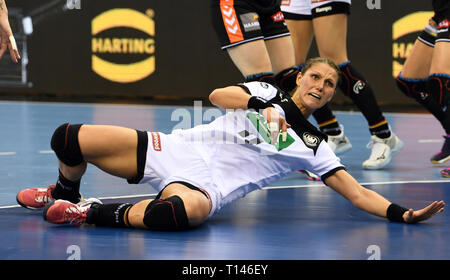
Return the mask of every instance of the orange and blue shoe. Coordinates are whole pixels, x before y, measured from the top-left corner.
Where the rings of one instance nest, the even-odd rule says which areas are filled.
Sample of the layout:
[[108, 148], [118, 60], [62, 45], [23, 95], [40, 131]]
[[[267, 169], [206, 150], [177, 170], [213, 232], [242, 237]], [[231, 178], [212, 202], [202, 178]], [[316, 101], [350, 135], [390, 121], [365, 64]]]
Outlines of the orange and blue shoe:
[[444, 169], [440, 172], [442, 177], [449, 178], [450, 178], [450, 167], [445, 169]]
[[42, 208], [54, 200], [51, 193], [55, 186], [56, 185], [51, 185], [47, 188], [31, 188], [23, 190], [18, 193], [16, 197], [17, 202], [23, 207], [30, 209], [38, 209]]
[[102, 204], [101, 200], [94, 198], [89, 198], [76, 204], [66, 200], [56, 200], [52, 202], [45, 206], [43, 213], [44, 220], [56, 224], [69, 224], [77, 226], [86, 223], [87, 215], [89, 210], [93, 204]]

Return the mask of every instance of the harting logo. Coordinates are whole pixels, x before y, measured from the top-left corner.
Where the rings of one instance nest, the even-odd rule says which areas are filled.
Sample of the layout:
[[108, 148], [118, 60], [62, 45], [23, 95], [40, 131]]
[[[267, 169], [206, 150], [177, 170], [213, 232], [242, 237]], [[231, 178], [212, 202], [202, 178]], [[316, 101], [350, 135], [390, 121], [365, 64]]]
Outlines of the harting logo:
[[433, 12], [421, 11], [404, 16], [393, 23], [392, 32], [393, 44], [392, 48], [393, 54], [393, 75], [395, 79], [403, 67], [403, 65], [411, 50], [417, 37], [420, 33], [425, 27], [429, 19], [433, 16]]
[[155, 69], [155, 43], [154, 39], [155, 33], [155, 25], [153, 19], [153, 10], [147, 10], [147, 15], [132, 9], [114, 9], [103, 12], [92, 20], [92, 70], [99, 75], [104, 78], [111, 81], [121, 83], [129, 83], [138, 81], [147, 77], [153, 73]]

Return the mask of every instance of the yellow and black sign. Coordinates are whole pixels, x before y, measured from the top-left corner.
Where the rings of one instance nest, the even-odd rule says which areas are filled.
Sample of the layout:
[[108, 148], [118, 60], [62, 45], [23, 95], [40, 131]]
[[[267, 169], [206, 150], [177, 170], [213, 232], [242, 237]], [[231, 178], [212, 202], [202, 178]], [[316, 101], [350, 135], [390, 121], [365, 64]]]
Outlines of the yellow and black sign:
[[429, 19], [433, 16], [433, 12], [423, 11], [419, 11], [407, 15], [399, 19], [393, 23], [392, 30], [392, 48], [393, 64], [392, 68], [393, 72], [392, 74], [395, 78], [401, 70], [406, 59], [411, 51], [415, 41], [420, 33], [425, 27]]
[[128, 8], [126, 9], [112, 9], [104, 12], [94, 17], [91, 24], [92, 30], [92, 70], [102, 77], [108, 80], [119, 83], [132, 83], [143, 79], [152, 74], [155, 70], [155, 24], [153, 18], [154, 13], [153, 10], [147, 10], [146, 14]]

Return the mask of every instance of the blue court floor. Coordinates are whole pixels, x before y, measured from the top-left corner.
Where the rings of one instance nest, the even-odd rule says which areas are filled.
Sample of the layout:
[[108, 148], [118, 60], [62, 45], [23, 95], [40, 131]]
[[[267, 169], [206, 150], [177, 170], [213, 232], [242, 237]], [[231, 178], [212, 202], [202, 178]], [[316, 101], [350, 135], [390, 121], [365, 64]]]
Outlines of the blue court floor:
[[[0, 102], [0, 237], [0, 260], [62, 260], [66, 259], [135, 260], [313, 260], [417, 259], [421, 260], [450, 259], [450, 217], [448, 210], [421, 224], [411, 225], [392, 223], [356, 209], [346, 200], [320, 182], [308, 181], [304, 175], [295, 173], [224, 208], [199, 228], [184, 232], [155, 232], [131, 229], [98, 228], [91, 226], [74, 227], [49, 224], [43, 220], [41, 211], [32, 211], [19, 207], [15, 200], [16, 193], [23, 188], [55, 184], [58, 173], [56, 157], [50, 148], [50, 138], [55, 128], [64, 122], [120, 125], [143, 130], [169, 132], [173, 129], [208, 122], [222, 111], [208, 107], [180, 107], [158, 106], [14, 102]], [[349, 172], [363, 185], [380, 193], [391, 201], [416, 209], [423, 207], [435, 200], [450, 202], [450, 180], [441, 177], [439, 171], [448, 165], [432, 165], [428, 159], [441, 148], [443, 130], [432, 116], [424, 114], [385, 114], [393, 130], [405, 143], [404, 149], [397, 153], [390, 165], [381, 170], [365, 171], [360, 165], [370, 154], [366, 146], [370, 136], [366, 122], [360, 113], [335, 112], [354, 148], [340, 157]], [[155, 195], [156, 191], [147, 185], [129, 185], [124, 180], [105, 174], [91, 165], [82, 181], [81, 190], [84, 197], [99, 197], [104, 203], [123, 201], [135, 202]]]

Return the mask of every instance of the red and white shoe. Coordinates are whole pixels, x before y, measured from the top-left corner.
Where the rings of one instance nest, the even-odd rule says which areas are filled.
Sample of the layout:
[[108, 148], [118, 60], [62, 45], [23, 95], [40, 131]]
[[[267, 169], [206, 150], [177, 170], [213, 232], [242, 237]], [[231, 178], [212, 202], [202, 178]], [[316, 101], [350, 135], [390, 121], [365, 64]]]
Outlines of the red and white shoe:
[[55, 188], [55, 185], [51, 185], [47, 188], [31, 188], [23, 190], [18, 193], [16, 197], [17, 202], [22, 206], [29, 209], [39, 209], [54, 201], [54, 200], [51, 194], [52, 189]]
[[56, 200], [45, 206], [43, 213], [44, 220], [56, 224], [70, 224], [78, 226], [86, 222], [87, 214], [90, 208], [94, 204], [102, 204], [101, 200], [94, 198], [89, 198], [76, 204], [65, 200]]

